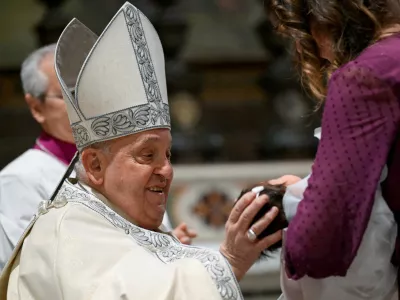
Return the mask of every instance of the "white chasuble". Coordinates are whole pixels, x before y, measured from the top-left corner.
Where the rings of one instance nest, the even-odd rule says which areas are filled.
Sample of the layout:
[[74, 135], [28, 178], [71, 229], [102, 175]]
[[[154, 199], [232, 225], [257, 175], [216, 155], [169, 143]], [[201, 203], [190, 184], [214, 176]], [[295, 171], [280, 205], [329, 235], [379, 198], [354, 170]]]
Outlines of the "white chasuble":
[[146, 230], [129, 222], [108, 206], [105, 197], [92, 191], [79, 183], [73, 184], [66, 180], [53, 203], [44, 202], [39, 209], [39, 213], [25, 233], [3, 273], [0, 282], [0, 300], [50, 299], [54, 300], [123, 299], [163, 300], [172, 299], [202, 299], [206, 300], [219, 299], [230, 300], [243, 299], [239, 286], [228, 262], [218, 251], [181, 244], [176, 238], [168, 234]]

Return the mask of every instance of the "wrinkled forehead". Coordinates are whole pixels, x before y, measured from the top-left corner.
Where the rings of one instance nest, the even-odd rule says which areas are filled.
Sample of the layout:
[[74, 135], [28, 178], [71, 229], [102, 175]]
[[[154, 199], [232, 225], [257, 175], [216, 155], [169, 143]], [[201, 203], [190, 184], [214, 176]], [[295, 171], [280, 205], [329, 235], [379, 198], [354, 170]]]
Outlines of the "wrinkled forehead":
[[171, 144], [172, 140], [172, 138], [170, 130], [166, 128], [160, 128], [156, 129], [148, 130], [134, 134], [137, 143], [161, 142], [167, 142], [165, 143]]
[[130, 135], [117, 138], [109, 141], [110, 145], [115, 148], [127, 148], [128, 150], [132, 148], [144, 147], [149, 146], [153, 146], [165, 148], [170, 148], [172, 143], [172, 139], [171, 134], [169, 129], [165, 128], [156, 128], [158, 129], [153, 129], [140, 132]]

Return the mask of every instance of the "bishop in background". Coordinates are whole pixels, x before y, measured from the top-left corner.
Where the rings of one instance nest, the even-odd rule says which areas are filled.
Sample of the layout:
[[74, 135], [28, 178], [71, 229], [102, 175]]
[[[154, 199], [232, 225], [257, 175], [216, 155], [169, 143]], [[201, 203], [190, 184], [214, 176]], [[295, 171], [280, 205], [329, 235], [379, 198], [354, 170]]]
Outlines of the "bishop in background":
[[264, 249], [280, 240], [281, 233], [277, 232], [262, 239], [253, 238], [266, 228], [278, 212], [274, 208], [252, 226], [249, 234], [250, 222], [267, 200], [266, 196], [256, 198], [254, 193], [245, 194], [236, 204], [226, 225], [226, 236], [218, 251], [181, 244], [174, 236], [164, 232], [162, 223], [173, 172], [170, 160], [171, 134], [162, 45], [153, 26], [141, 12], [129, 3], [124, 3], [99, 38], [75, 18], [66, 28], [57, 43], [55, 55], [55, 66], [79, 154], [76, 168], [77, 178], [67, 178], [51, 199], [41, 203], [37, 214], [23, 235], [0, 278], [0, 300], [33, 299], [71, 300], [152, 299], [243, 299], [238, 283]]

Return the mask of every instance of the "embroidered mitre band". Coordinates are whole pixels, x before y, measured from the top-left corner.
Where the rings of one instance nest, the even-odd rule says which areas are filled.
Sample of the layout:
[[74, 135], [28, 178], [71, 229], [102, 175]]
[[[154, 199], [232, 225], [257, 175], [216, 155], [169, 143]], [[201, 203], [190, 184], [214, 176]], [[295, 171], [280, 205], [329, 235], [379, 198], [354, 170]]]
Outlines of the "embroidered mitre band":
[[127, 1], [116, 14], [100, 36], [98, 37], [77, 19], [73, 19], [66, 27], [58, 40], [55, 56], [55, 66], [58, 79], [60, 83], [75, 141], [79, 151], [91, 144], [157, 128], [170, 128], [170, 121], [165, 72], [165, 66], [163, 50], [159, 37], [153, 26], [143, 13]]

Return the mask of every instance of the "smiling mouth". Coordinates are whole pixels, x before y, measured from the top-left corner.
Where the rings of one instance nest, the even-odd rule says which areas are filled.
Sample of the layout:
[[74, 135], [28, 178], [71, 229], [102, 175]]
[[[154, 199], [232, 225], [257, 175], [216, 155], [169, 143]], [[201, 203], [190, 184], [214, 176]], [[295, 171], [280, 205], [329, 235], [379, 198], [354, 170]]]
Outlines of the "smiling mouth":
[[148, 190], [155, 193], [162, 194], [164, 193], [164, 188], [158, 187], [152, 187], [148, 188]]

